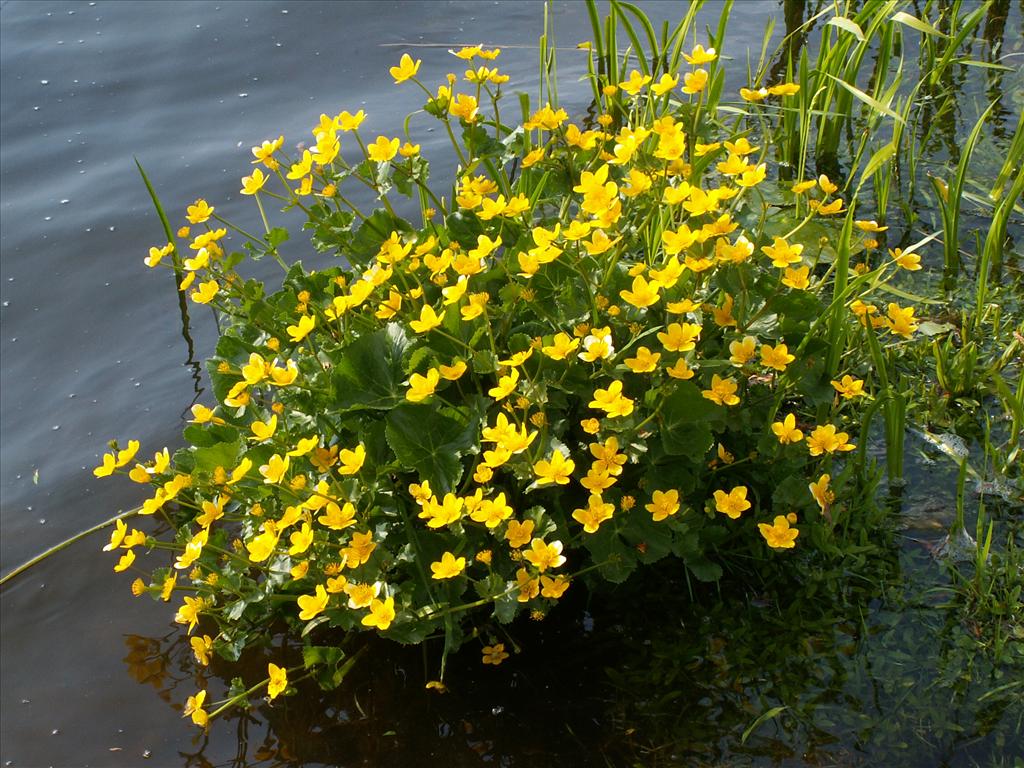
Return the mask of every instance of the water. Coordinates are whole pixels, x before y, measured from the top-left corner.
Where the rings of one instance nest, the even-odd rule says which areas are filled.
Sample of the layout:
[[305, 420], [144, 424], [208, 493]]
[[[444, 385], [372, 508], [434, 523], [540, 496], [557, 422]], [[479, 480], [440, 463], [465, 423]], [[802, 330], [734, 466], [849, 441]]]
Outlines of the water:
[[[141, 160], [178, 225], [184, 205], [203, 195], [230, 219], [255, 223], [251, 205], [237, 194], [253, 145], [284, 132], [290, 146], [306, 139], [320, 112], [366, 109], [365, 133], [393, 133], [418, 96], [394, 86], [387, 71], [409, 44], [437, 44], [413, 50], [431, 77], [459, 67], [446, 48], [480, 42], [499, 45], [512, 90], [535, 86], [535, 46], [543, 24], [540, 4], [515, 2], [367, 3], [222, 2], [80, 3], [4, 2], [0, 7], [2, 146], [0, 150], [0, 324], [2, 455], [0, 466], [0, 572], [137, 502], [142, 496], [125, 482], [96, 481], [91, 472], [108, 439], [138, 438], [147, 452], [179, 443], [184, 414], [207, 386], [196, 365], [211, 349], [216, 330], [208, 313], [195, 312], [185, 338], [168, 277], [148, 271], [141, 259], [163, 236], [131, 158]], [[103, 535], [72, 546], [4, 588], [2, 595], [2, 763], [14, 765], [279, 765], [290, 761], [377, 765], [573, 765], [627, 752], [616, 704], [599, 671], [617, 647], [607, 614], [595, 625], [583, 604], [568, 604], [553, 627], [521, 629], [525, 655], [499, 670], [480, 669], [472, 653], [453, 659], [449, 694], [427, 693], [420, 653], [378, 644], [346, 693], [321, 699], [313, 691], [254, 713], [251, 721], [216, 724], [205, 738], [176, 712], [197, 683], [168, 606], [131, 597], [126, 577], [110, 573], [111, 560], [98, 554]], [[565, 100], [582, 109], [584, 92], [566, 88], [583, 70], [574, 44], [590, 35], [584, 6], [558, 2], [554, 14]], [[782, 14], [777, 2], [738, 2], [728, 34], [737, 47], [759, 44], [766, 16]], [[678, 15], [678, 3], [644, 3], [656, 20]], [[425, 155], [441, 144], [441, 136], [420, 131]], [[273, 278], [276, 266], [262, 263], [256, 274]], [[720, 6], [710, 4], [705, 20], [712, 24]], [[1008, 28], [1020, 30], [1019, 10]], [[230, 678], [237, 669], [213, 670]]]

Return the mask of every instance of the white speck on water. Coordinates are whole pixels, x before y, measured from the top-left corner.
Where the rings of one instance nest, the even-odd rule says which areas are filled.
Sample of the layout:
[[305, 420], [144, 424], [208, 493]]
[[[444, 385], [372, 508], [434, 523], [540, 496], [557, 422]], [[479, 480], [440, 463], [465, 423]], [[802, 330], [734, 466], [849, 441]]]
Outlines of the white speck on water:
[[6, 308], [10, 306], [10, 302], [8, 301], [3, 301], [2, 303], [2, 307]]
[[43, 79], [44, 80], [40, 80], [40, 84], [45, 86], [49, 84], [49, 80]]
[[46, 523], [46, 519], [44, 518], [40, 518], [38, 522], [39, 522], [40, 525], [45, 525]]
[[108, 228], [110, 232], [114, 232], [116, 228], [115, 226], [111, 226]]
[[34, 106], [33, 109], [33, 111], [39, 111], [40, 107], [38, 106]]
[[59, 201], [61, 205], [66, 205], [70, 203], [70, 199], [62, 199]]
[[56, 728], [51, 731], [51, 735], [57, 735], [60, 733], [59, 729], [56, 729]]
[[50, 221], [52, 220], [52, 216], [45, 216], [44, 219], [44, 221]]
[[290, 12], [286, 9], [282, 9], [281, 12], [281, 14], [286, 15]]
[[52, 431], [57, 431], [60, 429], [60, 425], [55, 425], [52, 427]]
[[247, 98], [249, 94], [246, 92], [242, 92], [238, 94], [239, 99], [240, 98]]

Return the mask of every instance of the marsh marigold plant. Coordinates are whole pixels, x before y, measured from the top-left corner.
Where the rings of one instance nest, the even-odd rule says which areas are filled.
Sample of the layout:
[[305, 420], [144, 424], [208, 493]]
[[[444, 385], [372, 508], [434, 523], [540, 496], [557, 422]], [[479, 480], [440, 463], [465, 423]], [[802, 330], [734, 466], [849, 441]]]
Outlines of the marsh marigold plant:
[[[272, 139], [254, 148], [239, 189], [255, 203], [266, 234], [259, 240], [220, 216], [217, 201], [192, 201], [176, 236], [148, 250], [146, 266], [172, 270], [189, 301], [213, 307], [226, 322], [208, 368], [213, 390], [193, 411], [181, 451], [111, 447], [94, 474], [123, 474], [153, 490], [139, 512], [169, 520], [172, 534], [158, 538], [120, 523], [107, 546], [120, 572], [154, 564], [132, 589], [169, 603], [202, 665], [215, 653], [230, 660], [283, 624], [305, 645], [304, 665], [270, 664], [266, 681], [215, 705], [197, 691], [184, 711], [198, 725], [264, 687], [269, 698], [287, 695], [294, 680], [341, 665], [336, 630], [373, 632], [406, 644], [444, 635], [446, 653], [471, 636], [481, 643], [484, 664], [499, 665], [508, 655], [491, 628], [525, 614], [541, 618], [583, 581], [623, 581], [638, 566], [672, 556], [698, 580], [715, 580], [733, 555], [785, 559], [827, 540], [841, 512], [859, 435], [859, 410], [872, 401], [873, 379], [862, 358], [829, 353], [837, 345], [908, 343], [917, 326], [913, 307], [871, 302], [875, 291], [908, 262], [906, 253], [858, 275], [838, 252], [877, 230], [851, 227], [856, 203], [828, 178], [781, 181], [756, 127], [799, 92], [799, 83], [756, 83], [731, 97], [721, 94], [722, 63], [713, 47], [694, 46], [662, 72], [627, 71], [616, 80], [594, 74], [596, 100], [586, 120], [553, 102], [533, 106], [519, 125], [508, 122], [498, 50], [475, 46], [453, 52], [460, 71], [428, 84], [419, 61], [404, 53], [390, 72], [397, 89], [447, 134], [457, 168], [453, 182], [431, 186], [426, 158], [410, 136], [361, 134], [363, 111], [321, 115], [302, 140]], [[301, 215], [314, 249], [337, 260], [315, 272], [287, 259], [289, 231], [270, 222], [276, 208]], [[276, 259], [285, 275], [276, 290], [238, 274], [239, 264], [258, 255]], [[722, 123], [711, 100], [730, 99], [750, 119]], [[364, 211], [348, 190], [369, 187], [380, 207]]]

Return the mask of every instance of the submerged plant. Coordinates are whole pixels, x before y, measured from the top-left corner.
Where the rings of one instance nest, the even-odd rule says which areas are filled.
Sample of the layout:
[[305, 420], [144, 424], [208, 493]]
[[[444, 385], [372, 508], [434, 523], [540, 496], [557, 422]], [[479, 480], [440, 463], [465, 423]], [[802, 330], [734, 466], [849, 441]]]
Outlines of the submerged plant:
[[[850, 258], [886, 227], [857, 213], [857, 199], [826, 175], [782, 181], [771, 163], [768, 126], [802, 90], [799, 82], [752, 82], [735, 97], [747, 120], [723, 122], [722, 65], [713, 40], [683, 47], [692, 15], [632, 69], [599, 34], [590, 50], [593, 120], [576, 122], [556, 101], [553, 49], [541, 48], [548, 102], [508, 123], [496, 50], [474, 45], [452, 52], [466, 72], [430, 86], [420, 79], [421, 62], [405, 53], [390, 72], [397, 85], [425, 93], [421, 112], [442, 125], [459, 164], [449, 194], [428, 183], [429, 164], [410, 134], [363, 136], [363, 111], [320, 115], [310, 147], [288, 154], [283, 136], [253, 148], [254, 165], [239, 190], [257, 203], [265, 234], [250, 235], [201, 198], [186, 209], [187, 224], [149, 251], [146, 266], [171, 268], [183, 296], [216, 309], [225, 321], [209, 370], [215, 400], [193, 406], [184, 449], [138, 461], [139, 444], [113, 445], [94, 474], [124, 474], [156, 489], [137, 514], [162, 516], [172, 525], [170, 539], [142, 532], [119, 520], [106, 549], [118, 553], [117, 571], [138, 568], [137, 550], [164, 557], [161, 565], [132, 584], [133, 593], [174, 602], [200, 665], [213, 653], [235, 660], [245, 647], [264, 642], [281, 622], [305, 645], [303, 666], [269, 666], [266, 680], [211, 706], [202, 690], [190, 698], [185, 712], [198, 725], [265, 688], [270, 699], [287, 693], [297, 673], [337, 686], [350, 660], [329, 630], [372, 631], [405, 644], [443, 636], [445, 655], [472, 637], [481, 641], [484, 664], [498, 664], [507, 656], [499, 628], [523, 613], [540, 619], [580, 580], [625, 580], [639, 566], [673, 555], [697, 580], [719, 579], [723, 565], [813, 547], [828, 550], [851, 522], [862, 421], [881, 403], [895, 454], [901, 454], [906, 401], [890, 360], [919, 345], [920, 311], [889, 283], [918, 264], [909, 248], [855, 269]], [[314, 249], [339, 257], [336, 265], [314, 271], [285, 259], [289, 230], [271, 225], [267, 202], [302, 214]], [[276, 291], [237, 272], [247, 258], [276, 259], [286, 274]], [[381, 207], [365, 213], [352, 189], [368, 188]], [[398, 195], [418, 204], [418, 223], [398, 214]], [[231, 250], [229, 232], [243, 236], [243, 247]]]

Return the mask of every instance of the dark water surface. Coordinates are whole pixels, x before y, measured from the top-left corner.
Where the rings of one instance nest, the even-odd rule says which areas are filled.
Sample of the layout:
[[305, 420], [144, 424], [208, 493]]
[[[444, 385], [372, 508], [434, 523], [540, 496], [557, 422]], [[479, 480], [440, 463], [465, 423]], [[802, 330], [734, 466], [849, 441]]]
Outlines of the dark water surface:
[[[161, 229], [132, 162], [133, 154], [144, 164], [177, 227], [185, 205], [202, 195], [230, 220], [255, 223], [250, 202], [238, 198], [239, 179], [249, 167], [249, 147], [283, 132], [290, 147], [306, 139], [321, 112], [366, 109], [365, 134], [395, 133], [401, 119], [419, 103], [419, 94], [395, 87], [387, 71], [407, 49], [421, 59], [428, 83], [459, 67], [446, 48], [481, 42], [502, 46], [501, 69], [512, 76], [509, 90], [536, 89], [536, 43], [543, 27], [540, 2], [118, 2], [62, 3], [8, 1], [0, 4], [0, 128], [0, 326], [2, 453], [0, 464], [0, 572], [140, 501], [143, 493], [126, 482], [94, 480], [91, 471], [110, 438], [141, 440], [144, 454], [179, 444], [184, 415], [206, 385], [195, 364], [211, 351], [216, 332], [211, 315], [198, 311], [184, 336], [171, 281], [142, 265], [148, 246], [162, 242]], [[566, 605], [560, 625], [546, 632], [525, 628], [530, 662], [480, 670], [475, 657], [455, 659], [447, 697], [423, 692], [424, 664], [419, 651], [375, 646], [344, 697], [322, 700], [310, 691], [233, 723], [217, 723], [205, 737], [178, 714], [197, 683], [170, 606], [131, 597], [128, 577], [113, 574], [101, 534], [64, 550], [3, 589], [0, 601], [2, 627], [0, 759], [9, 766], [182, 766], [318, 763], [349, 765], [604, 765], [613, 733], [614, 696], [603, 684], [609, 641], [589, 637], [592, 620], [582, 604]], [[571, 49], [591, 34], [582, 2], [554, 4], [563, 102], [582, 109], [585, 96], [577, 81], [585, 60]], [[738, 65], [750, 46], [755, 60], [768, 16], [782, 16], [778, 1], [739, 0], [727, 34]], [[641, 3], [656, 20], [679, 17], [683, 4]], [[441, 135], [420, 131], [424, 154], [442, 145]], [[285, 258], [316, 259], [296, 241]], [[702, 22], [713, 24], [722, 5], [710, 2]], [[276, 280], [277, 266], [262, 263], [255, 273]]]

